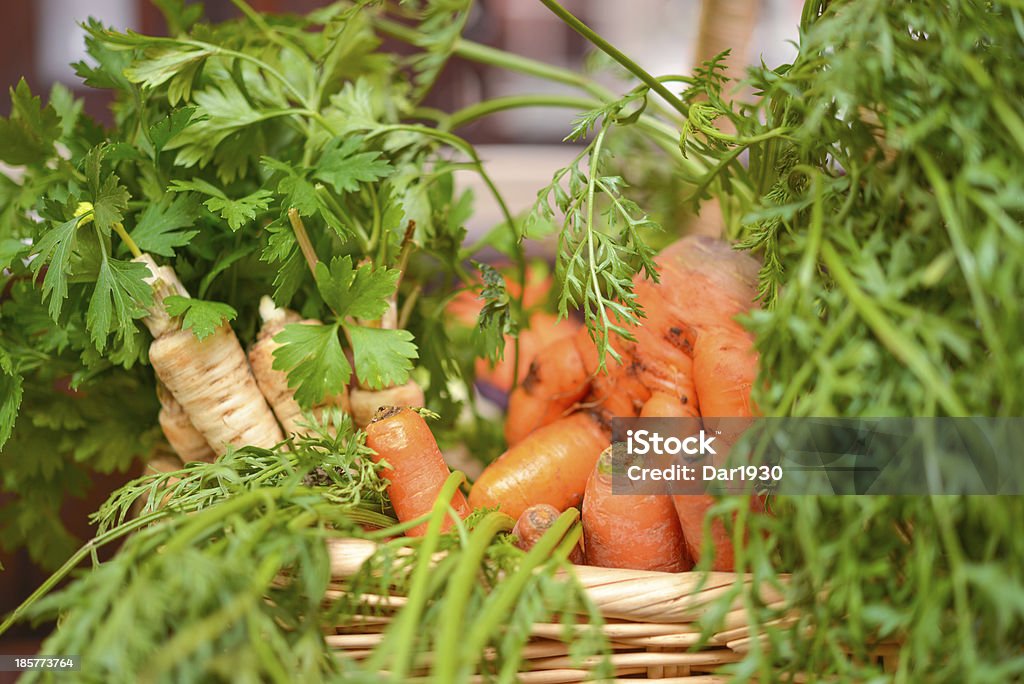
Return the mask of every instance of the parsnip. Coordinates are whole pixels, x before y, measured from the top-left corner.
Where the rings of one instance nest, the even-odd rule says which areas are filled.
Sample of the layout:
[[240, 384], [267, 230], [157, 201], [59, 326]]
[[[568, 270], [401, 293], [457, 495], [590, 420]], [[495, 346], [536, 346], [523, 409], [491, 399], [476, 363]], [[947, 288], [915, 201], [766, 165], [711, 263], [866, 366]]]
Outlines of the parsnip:
[[171, 447], [177, 454], [183, 462], [200, 461], [212, 461], [215, 455], [213, 450], [202, 435], [196, 428], [186, 412], [163, 383], [157, 382], [157, 394], [161, 407], [158, 418], [164, 435]]
[[232, 329], [225, 324], [203, 340], [197, 340], [191, 330], [182, 330], [179, 321], [169, 316], [164, 308], [164, 299], [171, 295], [189, 296], [171, 269], [157, 266], [150, 255], [142, 254], [134, 260], [147, 264], [152, 275], [147, 280], [154, 289], [154, 300], [144, 321], [154, 338], [149, 351], [150, 361], [157, 375], [185, 411], [193, 424], [217, 454], [223, 453], [229, 445], [240, 447], [248, 445], [270, 448], [283, 439], [283, 434], [258, 387], [250, 369], [246, 355]]
[[[258, 386], [287, 434], [306, 434], [309, 430], [301, 425], [304, 421], [303, 412], [294, 398], [294, 390], [288, 386], [286, 373], [273, 368], [274, 357], [272, 352], [280, 346], [272, 338], [289, 323], [321, 324], [316, 320], [302, 320], [296, 312], [278, 307], [266, 296], [261, 299], [259, 310], [263, 325], [256, 342], [249, 351], [249, 362]], [[346, 412], [350, 411], [348, 392], [345, 390], [341, 393], [327, 398], [313, 409], [313, 413], [319, 420], [326, 408], [339, 407]]]
[[369, 424], [377, 410], [383, 406], [412, 407], [423, 407], [425, 403], [423, 390], [415, 381], [410, 380], [406, 384], [388, 387], [380, 390], [368, 390], [355, 385], [350, 392], [350, 401], [353, 420], [357, 427], [363, 428]]

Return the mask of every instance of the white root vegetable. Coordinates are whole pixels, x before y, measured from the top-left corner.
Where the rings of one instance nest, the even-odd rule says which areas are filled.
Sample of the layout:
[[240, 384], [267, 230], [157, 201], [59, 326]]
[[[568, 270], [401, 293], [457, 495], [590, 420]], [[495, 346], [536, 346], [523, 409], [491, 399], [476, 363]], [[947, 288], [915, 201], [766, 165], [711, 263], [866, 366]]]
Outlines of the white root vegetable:
[[370, 390], [355, 386], [350, 390], [350, 401], [353, 420], [356, 426], [361, 429], [370, 423], [377, 410], [383, 406], [414, 407], [423, 407], [425, 403], [423, 390], [415, 381], [411, 380], [405, 384], [393, 386], [379, 390]]
[[[260, 389], [286, 433], [302, 435], [310, 432], [304, 425], [305, 417], [294, 397], [294, 390], [288, 386], [286, 373], [273, 368], [274, 357], [273, 353], [280, 345], [272, 339], [286, 324], [299, 322], [320, 325], [320, 320], [302, 320], [296, 312], [278, 307], [266, 296], [261, 299], [259, 310], [263, 325], [256, 342], [249, 351], [249, 361], [254, 376]], [[327, 408], [338, 407], [347, 413], [350, 409], [347, 388], [339, 394], [329, 397], [313, 408], [313, 415], [319, 420]]]
[[167, 441], [183, 462], [202, 461], [212, 461], [215, 455], [213, 450], [202, 435], [196, 428], [186, 412], [163, 383], [157, 382], [157, 396], [162, 406], [158, 416], [162, 430]]
[[173, 295], [189, 296], [171, 268], [157, 266], [150, 255], [144, 254], [134, 259], [147, 265], [152, 275], [146, 280], [154, 288], [154, 301], [144, 321], [154, 338], [149, 351], [150, 361], [158, 377], [182, 407], [195, 427], [217, 454], [224, 453], [229, 445], [240, 447], [248, 445], [270, 448], [282, 440], [283, 435], [253, 376], [245, 353], [230, 326], [222, 324], [212, 335], [198, 341], [191, 330], [182, 330], [178, 320], [169, 316], [164, 308], [164, 298]]

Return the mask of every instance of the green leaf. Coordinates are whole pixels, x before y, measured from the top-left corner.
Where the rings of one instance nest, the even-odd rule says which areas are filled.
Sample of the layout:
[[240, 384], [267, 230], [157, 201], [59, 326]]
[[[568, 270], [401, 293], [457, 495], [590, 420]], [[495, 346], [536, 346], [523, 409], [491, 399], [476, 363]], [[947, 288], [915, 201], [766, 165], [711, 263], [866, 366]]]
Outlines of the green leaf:
[[207, 182], [197, 178], [191, 181], [175, 180], [168, 189], [173, 192], [194, 191], [210, 196], [203, 204], [212, 212], [216, 212], [227, 221], [229, 227], [233, 232], [237, 231], [250, 221], [254, 220], [258, 212], [267, 210], [274, 195], [269, 191], [264, 189], [260, 189], [244, 197], [237, 199], [228, 198], [225, 193], [218, 188]]
[[358, 189], [360, 183], [370, 182], [387, 176], [391, 169], [390, 162], [381, 158], [378, 151], [358, 152], [363, 142], [361, 137], [350, 137], [343, 140], [338, 137], [327, 145], [316, 168], [315, 177], [331, 184], [338, 193], [352, 192]]
[[18, 259], [29, 252], [31, 245], [26, 243], [21, 240], [13, 238], [2, 238], [0, 241], [0, 272], [8, 268]]
[[143, 57], [137, 60], [128, 68], [124, 70], [124, 74], [131, 82], [139, 84], [144, 88], [154, 88], [164, 83], [180, 73], [195, 67], [213, 53], [212, 49], [202, 48], [158, 45], [148, 48], [143, 53]]
[[361, 384], [373, 390], [406, 383], [413, 368], [412, 360], [419, 356], [411, 333], [405, 330], [393, 330], [350, 325], [345, 325], [346, 330], [352, 343], [356, 373]]
[[374, 269], [369, 262], [354, 269], [351, 256], [333, 258], [329, 267], [322, 262], [318, 263], [315, 270], [315, 276], [319, 292], [338, 317], [352, 316], [365, 319], [378, 319], [386, 313], [390, 305], [389, 298], [394, 292], [400, 276], [400, 270], [386, 268]]
[[515, 320], [512, 315], [511, 302], [503, 276], [492, 266], [478, 262], [472, 262], [480, 270], [484, 284], [479, 298], [485, 300], [479, 315], [478, 324], [474, 332], [474, 341], [479, 353], [493, 363], [501, 360], [504, 354], [506, 334], [514, 334], [516, 330]]
[[77, 228], [81, 217], [75, 217], [46, 232], [39, 241], [35, 251], [36, 257], [32, 263], [33, 272], [37, 277], [45, 265], [47, 267], [43, 282], [43, 300], [49, 299], [49, 314], [56, 321], [60, 314], [63, 302], [67, 298], [68, 286], [69, 265], [75, 246]]
[[135, 330], [133, 320], [146, 314], [145, 307], [152, 304], [152, 289], [143, 279], [150, 274], [146, 265], [141, 263], [114, 259], [104, 259], [101, 263], [96, 283], [89, 305], [86, 319], [91, 338], [97, 349], [101, 351], [105, 348], [108, 335], [113, 327], [116, 337], [124, 338]]
[[0, 449], [11, 436], [23, 395], [23, 378], [16, 370], [13, 360], [4, 349], [0, 347]]
[[13, 165], [21, 165], [41, 163], [52, 157], [54, 151], [53, 142], [59, 138], [61, 132], [60, 119], [52, 106], [48, 105], [43, 108], [39, 97], [33, 96], [26, 81], [22, 77], [15, 88], [10, 88], [11, 104], [11, 116], [7, 119], [0, 118], [0, 160]]
[[295, 388], [295, 400], [303, 407], [308, 409], [322, 402], [325, 397], [340, 393], [348, 383], [352, 370], [347, 358], [341, 346], [338, 334], [338, 325], [289, 324], [272, 339], [280, 345], [273, 353], [275, 358], [273, 368], [287, 373], [289, 387]]
[[157, 153], [163, 150], [167, 143], [187, 127], [192, 121], [196, 108], [192, 106], [186, 106], [175, 109], [162, 119], [149, 127], [149, 136]]
[[228, 321], [234, 320], [237, 316], [236, 310], [229, 305], [223, 303], [206, 301], [177, 295], [171, 295], [164, 300], [165, 308], [168, 314], [174, 317], [183, 316], [182, 329], [192, 329], [194, 335], [200, 341], [214, 333], [217, 328]]
[[127, 189], [119, 183], [119, 179], [115, 174], [106, 177], [99, 191], [93, 199], [93, 215], [96, 223], [104, 232], [109, 232], [115, 224], [123, 223], [123, 212], [127, 209], [130, 195]]
[[305, 177], [306, 171], [292, 166], [284, 162], [268, 157], [261, 157], [261, 163], [267, 168], [284, 174], [278, 184], [277, 189], [278, 194], [283, 195], [282, 206], [289, 208], [293, 207], [303, 216], [312, 216], [318, 211], [319, 205], [313, 184]]
[[196, 229], [181, 230], [192, 226], [198, 217], [197, 204], [189, 195], [178, 195], [169, 200], [166, 197], [159, 202], [149, 204], [138, 220], [130, 235], [141, 250], [166, 257], [173, 257], [175, 248], [187, 245], [200, 231]]

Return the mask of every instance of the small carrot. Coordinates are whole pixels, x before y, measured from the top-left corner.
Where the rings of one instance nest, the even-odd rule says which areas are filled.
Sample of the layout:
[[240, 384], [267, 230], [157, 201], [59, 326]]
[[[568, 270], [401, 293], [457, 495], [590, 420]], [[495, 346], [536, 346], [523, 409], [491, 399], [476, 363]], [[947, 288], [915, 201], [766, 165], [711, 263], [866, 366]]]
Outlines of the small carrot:
[[749, 417], [754, 415], [755, 411], [750, 394], [758, 371], [758, 358], [749, 335], [735, 325], [706, 327], [698, 333], [694, 353], [694, 383], [702, 417]]
[[[511, 533], [515, 538], [515, 545], [525, 551], [529, 550], [558, 519], [560, 512], [555, 507], [548, 504], [536, 504], [526, 509], [519, 517]], [[569, 555], [569, 561], [575, 564], [585, 564], [585, 556], [582, 548], [578, 544]]]
[[515, 361], [515, 337], [506, 335], [503, 359], [491, 367], [487, 359], [477, 359], [476, 364], [476, 378], [493, 386], [506, 393], [510, 391], [514, 380], [521, 381], [526, 378], [532, 361], [541, 350], [559, 339], [573, 335], [580, 325], [571, 319], [559, 320], [555, 314], [539, 311], [530, 315], [528, 328], [520, 330], [518, 337], [519, 345], [519, 362], [517, 367]]
[[684, 403], [681, 398], [662, 392], [654, 392], [651, 397], [644, 405], [640, 413], [640, 417], [644, 418], [653, 417], [694, 417], [696, 414], [689, 403]]
[[690, 569], [693, 565], [686, 547], [682, 530], [670, 497], [658, 494], [636, 494], [612, 493], [612, 447], [608, 447], [601, 455], [588, 480], [582, 508], [582, 517], [588, 564], [604, 567], [671, 572], [680, 572]]
[[496, 507], [516, 519], [532, 504], [547, 503], [560, 510], [578, 505], [582, 500], [587, 480], [600, 453], [608, 444], [608, 436], [591, 412], [582, 411], [560, 419], [535, 431], [524, 440], [509, 449], [486, 468], [471, 490], [469, 500], [473, 508]]
[[[386, 474], [389, 483], [387, 492], [399, 520], [404, 522], [425, 515], [431, 511], [439, 493], [450, 473], [431, 431], [420, 414], [411, 408], [382, 407], [366, 429], [366, 445], [376, 452], [375, 462], [386, 461], [391, 468]], [[465, 518], [471, 511], [461, 491], [456, 491], [450, 503], [460, 517]], [[422, 536], [428, 525], [423, 523], [408, 530], [407, 536]], [[451, 517], [446, 517], [443, 530], [452, 526]]]
[[589, 390], [590, 378], [578, 353], [573, 338], [561, 338], [545, 348], [536, 356], [524, 381], [510, 396], [508, 414], [505, 427], [505, 435], [509, 445], [513, 446], [537, 429], [554, 422], [566, 414]]

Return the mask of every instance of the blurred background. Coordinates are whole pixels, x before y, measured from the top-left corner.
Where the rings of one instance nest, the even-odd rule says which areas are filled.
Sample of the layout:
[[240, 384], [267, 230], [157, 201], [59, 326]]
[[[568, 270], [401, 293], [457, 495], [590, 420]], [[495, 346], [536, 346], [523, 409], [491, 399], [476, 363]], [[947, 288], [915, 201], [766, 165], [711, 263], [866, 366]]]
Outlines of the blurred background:
[[[693, 65], [733, 46], [729, 64], [733, 74], [738, 76], [744, 66], [763, 59], [769, 66], [785, 63], [794, 55], [801, 0], [563, 0], [563, 4], [653, 74], [687, 74]], [[0, 99], [0, 113], [7, 114], [11, 104], [5, 92], [24, 76], [35, 93], [45, 95], [54, 83], [62, 83], [85, 101], [86, 112], [109, 124], [108, 93], [84, 89], [70, 64], [86, 58], [79, 22], [91, 16], [109, 26], [152, 34], [167, 33], [161, 14], [149, 0], [10, 0], [0, 3], [0, 85], [5, 93]], [[487, 118], [458, 131], [479, 147], [482, 158], [515, 212], [532, 205], [537, 189], [549, 182], [551, 174], [575, 155], [572, 146], [561, 142], [576, 114], [565, 110], [519, 110]], [[622, 93], [633, 85], [616, 79], [615, 71], [589, 55], [586, 43], [535, 0], [479, 0], [465, 32], [468, 39], [573, 70], [598, 70], [611, 88]], [[484, 99], [520, 93], [543, 93], [550, 84], [455, 59], [446, 67], [427, 105], [451, 111]], [[44, 579], [47, 574], [31, 565], [24, 553], [12, 554], [0, 551], [0, 615], [10, 611]], [[67, 500], [61, 513], [67, 527], [84, 539], [91, 535], [86, 519], [112, 489], [138, 473], [126, 473], [119, 476], [96, 476], [84, 498]], [[0, 639], [1, 654], [33, 653], [44, 631], [21, 630]], [[254, 9], [265, 12], [305, 12], [328, 3], [323, 0], [249, 0]], [[478, 230], [498, 222], [497, 208], [486, 203], [487, 193], [478, 191], [474, 221]], [[237, 16], [239, 10], [228, 0], [205, 1], [207, 19], [217, 21]], [[15, 681], [14, 673], [0, 673], [0, 684]], [[466, 175], [466, 184], [472, 186], [476, 178]]]

